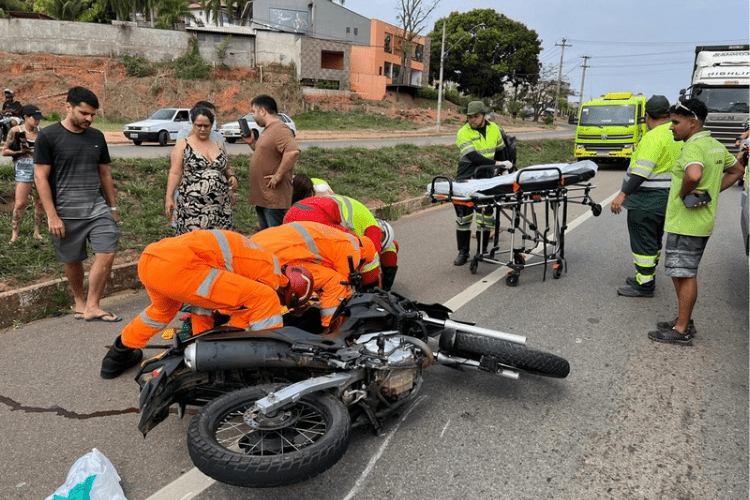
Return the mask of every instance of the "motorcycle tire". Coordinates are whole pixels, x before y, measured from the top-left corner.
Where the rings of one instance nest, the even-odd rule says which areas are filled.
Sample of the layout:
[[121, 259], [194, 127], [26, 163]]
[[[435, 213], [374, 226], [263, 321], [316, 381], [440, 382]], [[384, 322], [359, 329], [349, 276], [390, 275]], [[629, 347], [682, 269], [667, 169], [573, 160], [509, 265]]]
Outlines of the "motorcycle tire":
[[350, 440], [350, 416], [344, 404], [328, 393], [314, 393], [303, 397], [283, 409], [287, 416], [287, 422], [275, 421], [257, 422], [262, 428], [252, 429], [242, 416], [255, 402], [272, 392], [274, 386], [254, 386], [231, 392], [202, 407], [190, 423], [187, 438], [190, 457], [199, 470], [220, 482], [241, 487], [274, 487], [300, 482], [320, 474], [335, 464], [344, 455]]
[[478, 360], [484, 355], [491, 356], [501, 364], [531, 374], [559, 378], [565, 378], [569, 374], [570, 368], [569, 363], [561, 357], [548, 353], [531, 349], [523, 345], [483, 336], [459, 331], [453, 336], [441, 338], [441, 348], [454, 353]]

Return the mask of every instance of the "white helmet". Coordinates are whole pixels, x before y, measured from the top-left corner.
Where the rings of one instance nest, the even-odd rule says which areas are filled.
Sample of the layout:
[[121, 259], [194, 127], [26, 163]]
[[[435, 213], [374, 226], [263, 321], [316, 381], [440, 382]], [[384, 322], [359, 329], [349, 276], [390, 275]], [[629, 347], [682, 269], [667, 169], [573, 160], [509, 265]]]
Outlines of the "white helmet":
[[394, 231], [392, 227], [389, 223], [385, 221], [380, 219], [376, 219], [378, 223], [381, 230], [381, 248], [385, 249], [392, 245], [394, 238]]
[[7, 88], [5, 89], [4, 90], [4, 94], [7, 96], [14, 96], [14, 91], [13, 93], [12, 89]]

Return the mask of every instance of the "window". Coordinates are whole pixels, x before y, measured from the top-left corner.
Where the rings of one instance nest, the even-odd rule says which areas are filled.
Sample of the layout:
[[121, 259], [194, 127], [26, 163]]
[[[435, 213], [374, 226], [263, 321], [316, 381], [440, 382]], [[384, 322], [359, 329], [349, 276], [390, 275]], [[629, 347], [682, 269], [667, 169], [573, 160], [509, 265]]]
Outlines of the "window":
[[358, 29], [356, 26], [353, 30], [353, 32], [354, 36], [358, 36]]
[[423, 49], [424, 49], [423, 45], [416, 44], [415, 49], [415, 53], [414, 60], [417, 62], [422, 62], [423, 58]]
[[385, 76], [390, 78], [392, 75], [392, 63], [388, 62], [385, 62], [384, 66], [385, 68]]
[[346, 34], [349, 35], [350, 33], [350, 27], [346, 27]]
[[321, 69], [327, 69], [344, 70], [344, 52], [321, 51]]
[[390, 34], [386, 34], [384, 40], [384, 52], [389, 53], [391, 53], [391, 36]]

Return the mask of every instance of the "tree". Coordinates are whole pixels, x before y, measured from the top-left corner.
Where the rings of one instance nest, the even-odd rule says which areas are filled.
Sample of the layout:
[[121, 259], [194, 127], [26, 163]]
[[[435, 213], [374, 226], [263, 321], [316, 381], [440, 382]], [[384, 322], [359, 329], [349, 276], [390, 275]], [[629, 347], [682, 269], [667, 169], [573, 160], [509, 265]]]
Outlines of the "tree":
[[186, 19], [195, 19], [195, 17], [189, 9], [188, 0], [162, 0], [157, 7], [157, 13], [159, 20], [156, 25], [156, 27], [164, 29], [172, 29], [174, 25]]
[[540, 115], [548, 108], [554, 107], [555, 96], [557, 91], [557, 65], [549, 65], [543, 67], [539, 81], [528, 89], [526, 96], [526, 102], [534, 109], [534, 121], [538, 121]]
[[403, 35], [401, 43], [401, 66], [402, 70], [399, 75], [399, 84], [410, 83], [411, 75], [411, 63], [413, 55], [413, 40], [425, 27], [426, 20], [431, 14], [437, 6], [440, 0], [434, 0], [429, 4], [424, 4], [422, 0], [400, 0], [401, 6], [397, 18], [403, 31]]
[[212, 15], [217, 27], [223, 27], [222, 4], [222, 0], [202, 0], [202, 7], [206, 16], [207, 23], [210, 24]]
[[[444, 71], [444, 80], [455, 82], [461, 92], [482, 97], [486, 97], [503, 94], [505, 85], [521, 86], [535, 83], [539, 76], [539, 66], [538, 57], [541, 50], [541, 43], [536, 32], [529, 29], [521, 23], [512, 20], [492, 9], [477, 9], [464, 13], [453, 12], [446, 18], [442, 18], [436, 22], [433, 30], [429, 35], [434, 42], [442, 39], [443, 22], [446, 29]], [[441, 43], [432, 43], [430, 73], [434, 80], [438, 78], [440, 63]], [[481, 24], [485, 27], [471, 30]]]

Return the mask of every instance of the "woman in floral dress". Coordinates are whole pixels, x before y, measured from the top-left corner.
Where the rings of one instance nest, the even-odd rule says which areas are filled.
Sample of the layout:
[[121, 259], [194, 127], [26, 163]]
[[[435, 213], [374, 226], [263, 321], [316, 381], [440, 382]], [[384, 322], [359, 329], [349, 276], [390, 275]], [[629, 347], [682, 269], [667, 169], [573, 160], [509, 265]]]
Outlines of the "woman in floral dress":
[[168, 178], [165, 204], [166, 214], [173, 222], [178, 235], [197, 229], [234, 229], [232, 213], [232, 206], [235, 202], [235, 192], [237, 185], [237, 180], [230, 169], [226, 152], [221, 145], [209, 138], [214, 116], [208, 108], [199, 107], [191, 109], [192, 131], [187, 138], [178, 140], [171, 154], [171, 166]]

